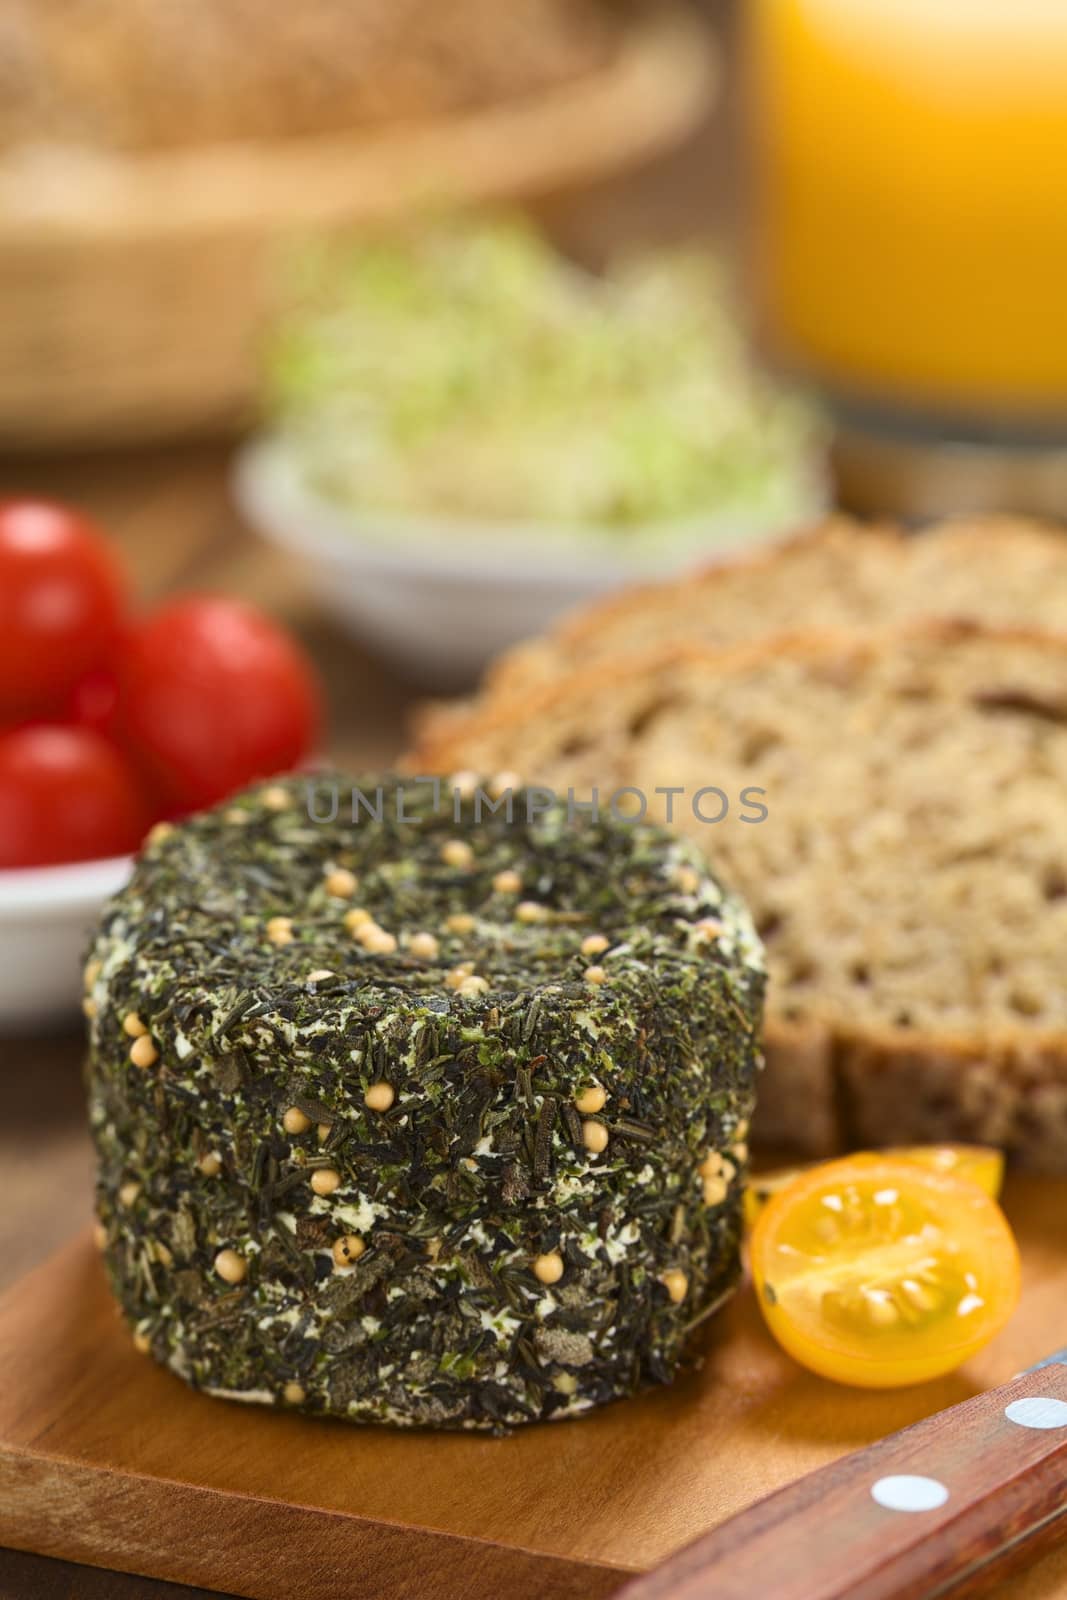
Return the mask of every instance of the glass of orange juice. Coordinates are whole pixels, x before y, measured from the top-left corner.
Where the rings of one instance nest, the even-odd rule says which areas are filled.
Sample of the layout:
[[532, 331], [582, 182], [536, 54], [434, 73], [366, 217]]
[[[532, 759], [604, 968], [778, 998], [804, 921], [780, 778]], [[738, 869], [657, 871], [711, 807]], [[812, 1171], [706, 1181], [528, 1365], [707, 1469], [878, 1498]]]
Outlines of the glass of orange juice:
[[761, 324], [774, 349], [843, 397], [908, 414], [1067, 428], [1067, 0], [746, 0], [757, 201], [754, 262]]

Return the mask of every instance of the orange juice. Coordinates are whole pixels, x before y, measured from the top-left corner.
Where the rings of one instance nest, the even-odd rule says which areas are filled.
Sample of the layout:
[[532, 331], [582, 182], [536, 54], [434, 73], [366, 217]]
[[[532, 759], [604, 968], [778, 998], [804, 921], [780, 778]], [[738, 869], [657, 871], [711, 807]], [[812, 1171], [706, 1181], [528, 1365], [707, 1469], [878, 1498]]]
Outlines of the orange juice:
[[914, 409], [986, 416], [1067, 417], [1067, 0], [747, 0], [758, 188], [757, 260], [763, 320], [772, 339], [787, 357], [854, 395]]

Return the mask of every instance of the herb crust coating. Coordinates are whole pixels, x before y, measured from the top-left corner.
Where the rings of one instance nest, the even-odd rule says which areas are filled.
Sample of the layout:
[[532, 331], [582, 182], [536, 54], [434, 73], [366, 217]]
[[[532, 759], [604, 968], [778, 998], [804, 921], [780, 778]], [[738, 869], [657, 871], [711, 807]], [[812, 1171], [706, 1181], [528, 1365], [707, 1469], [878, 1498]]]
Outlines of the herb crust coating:
[[[151, 838], [128, 886], [107, 907], [87, 965], [90, 1115], [98, 1156], [98, 1233], [113, 1287], [140, 1347], [206, 1392], [368, 1422], [500, 1430], [525, 1421], [571, 1415], [676, 1374], [689, 1330], [718, 1304], [738, 1277], [740, 1210], [764, 981], [759, 943], [747, 914], [684, 840], [647, 824], [569, 815], [560, 802], [528, 820], [524, 791], [515, 791], [513, 821], [435, 796], [432, 784], [359, 779], [364, 796], [383, 788], [382, 820], [349, 816], [350, 779], [275, 781]], [[316, 820], [340, 792], [340, 815], [328, 824]]]

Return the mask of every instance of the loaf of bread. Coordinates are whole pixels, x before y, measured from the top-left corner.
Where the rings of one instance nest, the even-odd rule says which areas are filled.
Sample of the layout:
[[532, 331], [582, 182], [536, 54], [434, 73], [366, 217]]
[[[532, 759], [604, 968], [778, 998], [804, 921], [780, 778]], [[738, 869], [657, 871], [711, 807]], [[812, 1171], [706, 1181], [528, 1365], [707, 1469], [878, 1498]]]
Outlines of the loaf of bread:
[[[770, 978], [766, 1071], [756, 1132], [765, 1140], [791, 1142], [817, 1154], [843, 1146], [960, 1138], [999, 1144], [1036, 1169], [1067, 1171], [1067, 989], [1062, 980], [1067, 931], [1067, 640], [946, 621], [865, 635], [824, 631], [724, 650], [671, 645], [581, 668], [487, 706], [416, 752], [418, 770], [513, 770], [557, 790], [598, 791], [602, 804], [620, 786], [633, 786], [700, 844], [751, 905], [767, 949]], [[1020, 568], [1033, 564], [1014, 592], [982, 562], [983, 539], [973, 544], [975, 603], [1029, 604], [1047, 618], [1067, 603], [1037, 580], [1066, 559], [1037, 535], [1020, 543]], [[886, 559], [952, 575], [961, 597], [966, 593], [963, 534]], [[714, 785], [730, 804], [721, 822], [700, 820], [693, 796]], [[698, 809], [714, 818], [722, 802], [707, 794]], [[791, 589], [798, 610], [814, 596]]]
[[[728, 646], [800, 627], [863, 627], [931, 614], [1009, 625], [1022, 624], [1067, 632], [1067, 540], [1061, 531], [1007, 517], [959, 518], [917, 537], [889, 527], [868, 528], [837, 516], [779, 548], [673, 580], [628, 589], [570, 615], [548, 636], [526, 641], [500, 658], [490, 669], [475, 715], [486, 705], [524, 694], [531, 686], [589, 664], [680, 640]], [[470, 705], [439, 703], [427, 707], [415, 720], [420, 737], [459, 737]]]
[[43, 142], [127, 150], [330, 132], [395, 119], [438, 115], [549, 87], [591, 70], [608, 58], [616, 31], [603, 0], [388, 0], [304, 0], [298, 5], [268, 5], [259, 0], [17, 0], [5, 0], [0, 10], [0, 148]]

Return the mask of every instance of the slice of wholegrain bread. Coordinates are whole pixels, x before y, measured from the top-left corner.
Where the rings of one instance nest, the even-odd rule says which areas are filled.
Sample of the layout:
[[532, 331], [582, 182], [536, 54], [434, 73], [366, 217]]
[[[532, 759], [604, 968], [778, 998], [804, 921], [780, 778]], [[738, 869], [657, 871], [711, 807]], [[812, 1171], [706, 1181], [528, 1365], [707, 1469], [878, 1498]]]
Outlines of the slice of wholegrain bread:
[[1008, 626], [1020, 624], [1067, 632], [1067, 535], [1039, 523], [999, 516], [956, 518], [917, 536], [887, 527], [867, 527], [837, 516], [778, 547], [665, 582], [631, 588], [570, 614], [550, 634], [518, 644], [490, 667], [478, 698], [458, 704], [435, 703], [416, 715], [414, 732], [421, 740], [459, 733], [466, 718], [579, 667], [680, 641], [720, 646], [738, 644], [796, 628], [879, 626], [921, 615], [949, 616]]
[[908, 545], [904, 533], [887, 527], [865, 528], [845, 517], [831, 517], [782, 544], [662, 582], [639, 585], [611, 594], [564, 617], [549, 635], [522, 642], [489, 666], [484, 691], [493, 696], [521, 692], [575, 667], [684, 640], [718, 646], [744, 643], [770, 634], [810, 626], [852, 626], [880, 608], [896, 579]]
[[663, 644], [683, 640], [729, 646], [788, 629], [813, 625], [852, 626], [879, 608], [881, 599], [894, 580], [907, 542], [900, 530], [862, 525], [836, 515], [777, 545], [669, 580], [627, 587], [565, 615], [550, 632], [520, 642], [490, 664], [478, 693], [465, 699], [428, 701], [417, 707], [410, 721], [414, 737], [423, 743], [459, 733], [468, 717], [479, 717], [487, 705], [506, 702], [581, 665], [636, 654]]
[[[505, 772], [583, 797], [632, 785], [648, 797], [649, 815], [672, 816], [748, 899], [766, 942], [771, 976], [765, 1073], [756, 1130], [765, 1142], [786, 1141], [818, 1154], [845, 1145], [960, 1139], [1001, 1144], [1031, 1166], [1067, 1172], [1067, 639], [942, 622], [864, 637], [854, 633], [796, 635], [728, 651], [680, 646], [573, 672], [493, 707], [413, 758], [417, 770]], [[691, 797], [711, 785], [724, 792], [730, 809], [718, 824], [697, 819]], [[699, 808], [714, 817], [723, 802], [709, 793]], [[765, 820], [753, 823], [754, 799], [768, 808]], [[682, 789], [672, 800], [655, 789]]]

